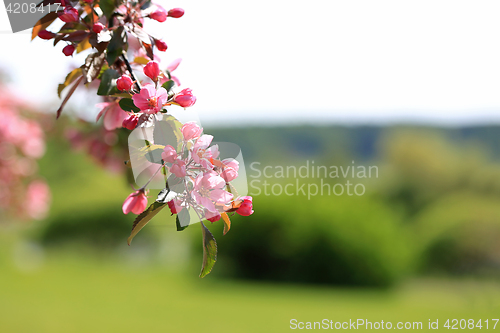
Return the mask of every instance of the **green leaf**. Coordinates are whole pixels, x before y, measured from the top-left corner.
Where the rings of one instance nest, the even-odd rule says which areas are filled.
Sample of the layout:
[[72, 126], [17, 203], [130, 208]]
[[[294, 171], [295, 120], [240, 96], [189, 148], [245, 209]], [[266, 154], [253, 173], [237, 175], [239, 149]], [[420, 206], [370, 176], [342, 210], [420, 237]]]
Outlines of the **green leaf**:
[[101, 78], [101, 82], [98, 89], [97, 94], [101, 96], [107, 96], [119, 91], [116, 87], [116, 79], [120, 77], [120, 76], [119, 72], [113, 69], [108, 69], [102, 74]]
[[182, 231], [188, 227], [189, 227], [189, 224], [185, 226], [181, 226], [179, 219], [178, 215], [177, 217], [176, 215], [176, 225], [177, 231]]
[[160, 203], [156, 201], [148, 207], [145, 211], [138, 215], [133, 224], [132, 231], [127, 241], [129, 246], [132, 240], [143, 227], [167, 205], [166, 203]]
[[175, 83], [173, 80], [168, 80], [170, 81], [166, 81], [163, 85], [162, 83], [162, 87], [166, 89], [167, 91], [167, 92], [171, 90], [174, 87]]
[[163, 164], [162, 161], [162, 157], [161, 155], [163, 151], [163, 148], [159, 148], [153, 149], [155, 148], [151, 148], [149, 149], [148, 149], [146, 155], [145, 153], [145, 157], [149, 162], [159, 164]]
[[189, 211], [186, 209], [184, 208], [177, 214], [176, 219], [176, 223], [177, 231], [182, 231], [188, 227], [189, 227], [190, 224], [183, 225], [181, 222], [181, 220], [190, 222], [188, 221], [190, 220]]
[[106, 59], [109, 65], [109, 66], [113, 65], [117, 58], [123, 53], [124, 47], [127, 42], [127, 36], [124, 28], [122, 25], [113, 31], [113, 35], [111, 39], [107, 48], [107, 52]]
[[125, 111], [134, 112], [140, 112], [140, 108], [136, 107], [132, 99], [130, 98], [122, 98], [119, 102], [120, 107]]
[[209, 274], [214, 266], [217, 259], [217, 247], [216, 240], [205, 225], [201, 221], [200, 223], [202, 228], [203, 246], [203, 262], [201, 271], [199, 277], [202, 278]]
[[153, 134], [155, 144], [165, 145], [170, 145], [175, 148], [178, 153], [182, 147], [182, 142], [183, 138], [181, 130], [182, 124], [174, 117], [170, 115], [165, 115], [161, 121], [156, 122]]
[[117, 6], [116, 0], [100, 0], [99, 2], [99, 6], [106, 17], [109, 20], [112, 15], [114, 11]]
[[76, 68], [67, 75], [65, 80], [64, 83], [58, 85], [58, 97], [61, 98], [61, 95], [62, 91], [76, 79], [80, 76], [82, 75], [82, 69], [80, 68]]

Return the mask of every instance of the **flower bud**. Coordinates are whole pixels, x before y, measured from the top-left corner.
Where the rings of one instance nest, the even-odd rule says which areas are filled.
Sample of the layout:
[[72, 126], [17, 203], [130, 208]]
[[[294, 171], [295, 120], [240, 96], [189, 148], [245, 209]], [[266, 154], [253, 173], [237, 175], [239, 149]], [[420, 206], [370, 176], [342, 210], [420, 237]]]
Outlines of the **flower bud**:
[[55, 37], [57, 35], [54, 33], [46, 30], [42, 30], [38, 33], [38, 37], [45, 40], [49, 40]]
[[66, 46], [65, 46], [62, 51], [66, 56], [70, 56], [74, 53], [75, 49], [75, 46], [71, 44]]
[[196, 97], [192, 94], [192, 90], [189, 88], [187, 88], [182, 90], [182, 91], [175, 95], [174, 100], [174, 102], [181, 106], [185, 108], [194, 105], [196, 101]]
[[199, 137], [203, 131], [203, 129], [198, 126], [195, 122], [190, 122], [186, 123], [182, 126], [181, 131], [183, 135], [185, 141], [188, 141]]
[[170, 171], [172, 173], [179, 178], [184, 178], [186, 175], [186, 169], [185, 162], [181, 160], [175, 160], [175, 163], [171, 166]]
[[159, 51], [163, 52], [167, 50], [167, 45], [164, 41], [160, 40], [156, 40], [155, 42], [156, 46]]
[[166, 11], [163, 7], [159, 6], [157, 6], [158, 8], [150, 14], [149, 15], [150, 18], [155, 20], [159, 22], [164, 22], [167, 18], [168, 15]]
[[170, 209], [172, 216], [173, 214], [177, 214], [182, 210], [182, 206], [180, 206], [180, 204], [174, 200], [172, 200], [167, 203]]
[[168, 15], [169, 17], [178, 18], [182, 17], [184, 14], [184, 10], [181, 8], [175, 8], [168, 11]]
[[132, 130], [136, 128], [138, 123], [138, 118], [137, 116], [132, 114], [123, 120], [122, 126], [127, 129]]
[[239, 199], [243, 200], [243, 204], [242, 202], [240, 206], [235, 212], [242, 216], [248, 216], [254, 213], [252, 205], [252, 197], [250, 196], [246, 196], [239, 198]]
[[156, 82], [160, 73], [159, 65], [158, 62], [154, 61], [151, 61], [147, 63], [143, 70], [145, 75], [152, 79], [152, 80]]
[[121, 91], [129, 91], [132, 89], [133, 83], [132, 79], [127, 75], [122, 75], [121, 77], [117, 79], [116, 83], [117, 85], [117, 89]]
[[135, 214], [139, 214], [143, 212], [145, 209], [147, 205], [148, 201], [146, 196], [145, 195], [144, 190], [139, 190], [129, 195], [124, 202], [122, 209], [124, 214], [127, 214], [131, 212]]
[[166, 162], [170, 163], [174, 163], [177, 157], [177, 154], [175, 148], [170, 145], [166, 145], [161, 155], [162, 159]]
[[59, 18], [64, 22], [68, 23], [70, 22], [74, 22], [79, 20], [79, 16], [78, 12], [75, 8], [71, 7], [67, 6], [69, 7], [65, 7], [63, 12], [58, 14]]
[[98, 22], [94, 24], [92, 28], [93, 31], [98, 34], [99, 33], [106, 27], [102, 24], [103, 23]]

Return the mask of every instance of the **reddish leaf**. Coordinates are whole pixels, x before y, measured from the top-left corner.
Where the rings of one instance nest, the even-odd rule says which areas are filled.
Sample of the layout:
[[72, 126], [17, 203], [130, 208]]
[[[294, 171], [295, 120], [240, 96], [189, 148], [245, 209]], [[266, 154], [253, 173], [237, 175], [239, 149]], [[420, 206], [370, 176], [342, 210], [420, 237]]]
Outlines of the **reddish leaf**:
[[143, 42], [141, 43], [146, 52], [147, 56], [152, 60], [154, 59], [153, 48], [151, 44], [147, 44]]
[[74, 85], [73, 85], [61, 104], [58, 110], [57, 111], [56, 118], [57, 120], [60, 116], [64, 107], [69, 99], [75, 91], [77, 87], [81, 82], [83, 80], [83, 76], [79, 77], [81, 78], [78, 78]]
[[223, 212], [222, 214], [221, 212], [221, 216], [224, 222], [224, 228], [223, 235], [224, 235], [229, 231], [231, 226], [231, 222], [227, 213]]
[[58, 18], [58, 14], [55, 12], [50, 12], [38, 21], [37, 22], [34, 26], [32, 30], [32, 35], [31, 40], [32, 40], [37, 37], [38, 33], [42, 30], [44, 30], [49, 27], [52, 23], [56, 19]]
[[67, 75], [65, 80], [64, 83], [58, 85], [58, 95], [60, 99], [61, 95], [61, 94], [64, 89], [82, 75], [82, 71], [81, 68], [76, 68]]
[[69, 35], [62, 39], [66, 41], [79, 42], [85, 39], [89, 34], [89, 32], [87, 31], [82, 31], [78, 30], [74, 32], [69, 34]]

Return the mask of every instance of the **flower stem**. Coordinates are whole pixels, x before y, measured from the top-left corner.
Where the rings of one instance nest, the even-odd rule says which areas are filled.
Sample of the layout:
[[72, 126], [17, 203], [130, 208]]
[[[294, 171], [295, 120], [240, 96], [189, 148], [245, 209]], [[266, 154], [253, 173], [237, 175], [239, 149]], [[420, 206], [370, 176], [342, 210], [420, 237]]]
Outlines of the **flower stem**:
[[136, 86], [139, 92], [141, 89], [141, 87], [139, 82], [136, 78], [129, 62], [125, 53], [124, 51], [121, 56], [128, 70], [133, 81], [135, 81]]

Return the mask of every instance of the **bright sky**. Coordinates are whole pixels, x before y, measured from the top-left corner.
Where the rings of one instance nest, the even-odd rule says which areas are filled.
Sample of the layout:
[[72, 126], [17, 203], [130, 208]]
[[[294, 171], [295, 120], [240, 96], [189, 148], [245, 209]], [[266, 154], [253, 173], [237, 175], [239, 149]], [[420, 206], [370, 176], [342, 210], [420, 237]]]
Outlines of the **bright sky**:
[[[165, 23], [145, 22], [157, 36], [163, 36], [169, 47], [163, 56], [164, 64], [181, 56], [183, 62], [176, 73], [185, 87], [191, 87], [198, 99], [195, 108], [203, 122], [240, 123], [293, 122], [382, 123], [400, 121], [412, 121], [450, 124], [500, 122], [500, 1], [421, 0], [417, 1], [385, 0], [324, 0], [298, 1], [258, 0], [246, 1], [212, 0], [159, 0], [165, 8], [183, 7], [187, 14], [181, 19], [168, 19]], [[0, 12], [0, 41], [0, 66], [9, 70], [18, 88], [28, 98], [46, 101], [55, 94], [57, 84], [62, 81], [72, 62], [82, 63], [81, 57], [67, 58], [61, 53], [62, 45], [55, 50], [49, 42], [38, 40], [30, 43], [29, 33], [10, 34], [4, 6]]]

